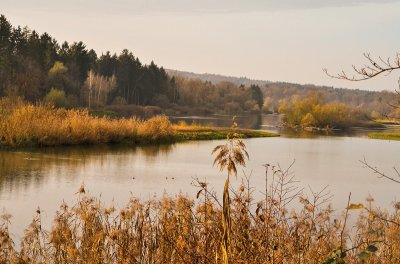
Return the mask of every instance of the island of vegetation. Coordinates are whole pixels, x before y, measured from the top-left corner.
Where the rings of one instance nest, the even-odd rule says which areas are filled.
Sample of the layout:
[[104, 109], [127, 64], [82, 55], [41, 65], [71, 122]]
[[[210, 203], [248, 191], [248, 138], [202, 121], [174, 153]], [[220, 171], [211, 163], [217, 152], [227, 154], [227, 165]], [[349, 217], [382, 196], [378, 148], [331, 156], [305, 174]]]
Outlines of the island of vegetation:
[[[158, 115], [145, 120], [134, 117], [128, 118], [115, 118], [93, 116], [86, 110], [57, 108], [52, 105], [40, 104], [29, 104], [18, 98], [5, 97], [0, 100], [0, 146], [11, 147], [52, 146], [67, 145], [120, 143], [137, 145], [138, 144], [149, 144], [168, 143], [187, 140], [218, 139], [226, 138], [230, 128], [216, 128], [193, 125], [189, 125], [183, 122], [173, 125], [166, 116]], [[278, 136], [276, 134], [260, 131], [242, 129], [237, 131], [241, 138]]]
[[371, 118], [362, 111], [348, 106], [345, 104], [336, 102], [326, 103], [321, 94], [316, 93], [302, 99], [298, 97], [292, 97], [291, 100], [287, 100], [281, 103], [279, 111], [284, 114], [283, 120], [286, 126], [297, 129], [316, 130], [349, 129], [353, 127], [358, 127], [379, 128], [384, 127], [382, 124], [371, 120]]

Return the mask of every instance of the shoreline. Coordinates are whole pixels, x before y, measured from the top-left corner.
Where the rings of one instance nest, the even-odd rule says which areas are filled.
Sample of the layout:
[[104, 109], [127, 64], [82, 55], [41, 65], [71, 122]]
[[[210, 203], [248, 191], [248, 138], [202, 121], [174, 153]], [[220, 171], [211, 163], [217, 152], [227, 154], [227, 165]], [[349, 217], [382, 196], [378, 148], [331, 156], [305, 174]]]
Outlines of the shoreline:
[[[155, 146], [190, 141], [217, 140], [221, 140], [226, 139], [228, 134], [231, 133], [230, 128], [210, 127], [197, 126], [192, 129], [190, 125], [183, 129], [176, 129], [174, 133], [163, 137], [154, 139], [149, 136], [145, 136], [133, 138], [126, 138], [118, 141], [100, 142], [81, 142], [74, 144], [42, 144], [35, 140], [27, 140], [14, 145], [0, 143], [0, 150], [10, 150], [33, 149], [38, 149], [58, 147], [68, 147], [91, 146], [127, 146], [125, 147]], [[237, 132], [240, 139], [251, 138], [281, 137], [279, 134], [258, 130], [244, 129], [239, 129]]]

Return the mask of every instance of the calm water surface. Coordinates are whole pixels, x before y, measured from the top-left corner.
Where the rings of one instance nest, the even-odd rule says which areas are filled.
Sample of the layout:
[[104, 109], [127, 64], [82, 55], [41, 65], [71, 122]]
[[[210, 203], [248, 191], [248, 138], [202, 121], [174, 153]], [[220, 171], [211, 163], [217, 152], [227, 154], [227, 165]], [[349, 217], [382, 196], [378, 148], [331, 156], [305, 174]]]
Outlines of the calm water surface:
[[[160, 197], [165, 193], [172, 195], [182, 192], [194, 197], [197, 189], [191, 183], [195, 177], [202, 179], [207, 178], [213, 188], [218, 191], [223, 189], [224, 175], [211, 165], [214, 158], [210, 155], [212, 148], [225, 141], [199, 141], [170, 145], [129, 148], [104, 146], [100, 147], [78, 147], [47, 149], [28, 151], [0, 151], [0, 210], [5, 210], [13, 215], [11, 230], [17, 241], [31, 220], [38, 205], [43, 212], [44, 225], [48, 228], [59, 205], [64, 201], [70, 203], [77, 199], [76, 191], [83, 182], [91, 195], [100, 196], [107, 203], [113, 202], [118, 207], [123, 207], [132, 195], [146, 200], [155, 197]], [[327, 185], [334, 196], [331, 201], [335, 209], [342, 210], [345, 206], [349, 192], [352, 192], [352, 201], [362, 203], [368, 194], [372, 194], [379, 206], [388, 208], [399, 196], [400, 185], [381, 179], [362, 166], [359, 160], [365, 158], [374, 165], [388, 173], [392, 173], [392, 167], [399, 164], [400, 141], [371, 140], [365, 137], [365, 132], [349, 136], [323, 136], [308, 138], [294, 138], [289, 135], [278, 138], [265, 138], [244, 140], [251, 158], [244, 171], [251, 175], [251, 184], [256, 187], [255, 196], [262, 197], [262, 191], [265, 187], [265, 176], [263, 164], [268, 163], [278, 165], [285, 168], [295, 160], [292, 170], [299, 182], [300, 188], [318, 190]], [[262, 119], [258, 126], [273, 130], [274, 126]], [[240, 178], [231, 182], [234, 187], [239, 186]]]

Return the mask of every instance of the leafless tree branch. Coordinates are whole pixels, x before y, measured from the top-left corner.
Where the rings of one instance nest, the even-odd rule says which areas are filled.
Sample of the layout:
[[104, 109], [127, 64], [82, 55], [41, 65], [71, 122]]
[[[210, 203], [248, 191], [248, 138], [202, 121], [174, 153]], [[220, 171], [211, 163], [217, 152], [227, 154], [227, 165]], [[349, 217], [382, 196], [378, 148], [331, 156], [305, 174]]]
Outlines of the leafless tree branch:
[[[378, 168], [371, 165], [367, 162], [365, 158], [364, 159], [359, 161], [366, 167], [370, 169], [375, 173], [379, 175], [378, 177], [381, 178], [385, 178], [397, 183], [400, 183], [400, 180], [398, 180], [393, 177], [389, 176], [383, 172], [379, 170], [378, 169]], [[399, 173], [395, 167], [394, 168], [394, 169], [397, 175], [398, 176], [400, 177]]]
[[394, 59], [387, 58], [386, 61], [379, 56], [379, 60], [373, 59], [369, 53], [364, 53], [363, 55], [369, 63], [361, 67], [359, 67], [352, 65], [353, 69], [356, 74], [352, 75], [348, 75], [345, 71], [341, 71], [340, 73], [336, 74], [330, 74], [326, 68], [323, 69], [326, 75], [332, 78], [353, 81], [361, 81], [370, 79], [376, 76], [384, 73], [389, 74], [394, 70], [400, 69], [400, 53], [396, 53]]

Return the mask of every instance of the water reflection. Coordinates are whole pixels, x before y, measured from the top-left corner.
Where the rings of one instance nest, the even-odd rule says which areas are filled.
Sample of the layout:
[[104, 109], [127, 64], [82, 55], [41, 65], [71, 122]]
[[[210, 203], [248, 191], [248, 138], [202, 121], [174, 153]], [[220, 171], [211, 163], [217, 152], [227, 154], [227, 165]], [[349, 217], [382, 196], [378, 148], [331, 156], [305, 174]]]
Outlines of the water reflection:
[[[131, 195], [144, 199], [152, 198], [155, 193], [159, 197], [165, 192], [173, 195], [182, 191], [194, 197], [198, 190], [191, 185], [192, 177], [207, 178], [212, 188], [218, 191], [223, 189], [225, 176], [212, 166], [213, 158], [210, 151], [222, 141], [194, 141], [169, 145], [134, 147], [108, 146], [96, 146], [49, 148], [38, 150], [10, 151], [0, 151], [0, 212], [4, 208], [14, 216], [12, 223], [12, 231], [19, 236], [28, 225], [38, 205], [46, 213], [43, 224], [49, 226], [58, 207], [63, 201], [72, 202], [81, 183], [84, 182], [91, 195], [101, 196], [104, 201], [109, 202], [114, 199], [117, 205], [124, 206]], [[354, 202], [361, 202], [370, 193], [375, 196], [382, 206], [387, 208], [396, 197], [398, 186], [376, 178], [374, 174], [362, 167], [358, 160], [365, 157], [380, 169], [391, 168], [398, 163], [398, 150], [400, 142], [393, 142], [346, 136], [321, 136], [310, 133], [301, 133], [279, 130], [280, 117], [276, 115], [249, 117], [239, 117], [239, 123], [242, 127], [257, 128], [265, 130], [282, 132], [283, 136], [278, 138], [260, 138], [245, 140], [250, 157], [246, 170], [247, 174], [253, 174], [251, 184], [256, 187], [254, 193], [255, 198], [262, 196], [265, 180], [263, 163], [280, 164], [284, 167], [296, 160], [293, 170], [302, 187], [311, 186], [315, 191], [327, 185], [335, 196], [333, 200], [334, 208], [344, 208], [349, 191], [353, 193]], [[224, 117], [217, 120], [193, 118], [198, 123], [206, 124], [212, 120], [222, 126], [230, 126], [231, 117]], [[350, 135], [365, 136], [369, 131], [355, 130]], [[232, 184], [239, 185], [240, 179], [232, 179]]]
[[0, 151], [0, 196], [8, 192], [15, 194], [21, 191], [25, 191], [31, 187], [38, 188], [50, 177], [54, 175], [62, 176], [66, 170], [69, 172], [68, 179], [72, 182], [76, 177], [73, 175], [78, 175], [80, 170], [88, 169], [94, 163], [101, 167], [106, 166], [110, 159], [117, 166], [126, 166], [126, 157], [133, 155], [140, 156], [147, 160], [150, 160], [159, 155], [166, 155], [175, 148], [175, 145], [169, 145], [146, 146], [138, 147], [110, 146], [61, 147], [53, 148], [37, 149], [29, 151], [8, 151], [4, 150]]
[[[211, 115], [209, 116], [171, 116], [170, 118], [173, 123], [177, 123], [181, 121], [184, 121], [189, 124], [194, 124], [206, 126], [221, 127], [230, 127], [232, 124], [232, 116], [228, 115]], [[258, 114], [251, 114], [253, 115], [240, 116], [236, 116], [236, 120], [238, 124], [239, 124], [241, 128], [254, 129], [261, 129], [263, 121], [263, 116]]]
[[[317, 138], [321, 136], [357, 137], [367, 137], [370, 132], [400, 132], [400, 126], [388, 126], [384, 128], [369, 129], [367, 128], [352, 128], [348, 130], [337, 130], [312, 132], [301, 130], [296, 130], [284, 127], [282, 120], [283, 116], [279, 114], [270, 114], [266, 115], [255, 114], [251, 115], [247, 115], [237, 116], [237, 122], [241, 128], [262, 130], [279, 134], [284, 137], [295, 138]], [[197, 124], [206, 126], [227, 127], [231, 127], [232, 116], [223, 116], [212, 115], [208, 116], [178, 116], [170, 117], [173, 123], [177, 123], [181, 121], [184, 121], [189, 124]]]

